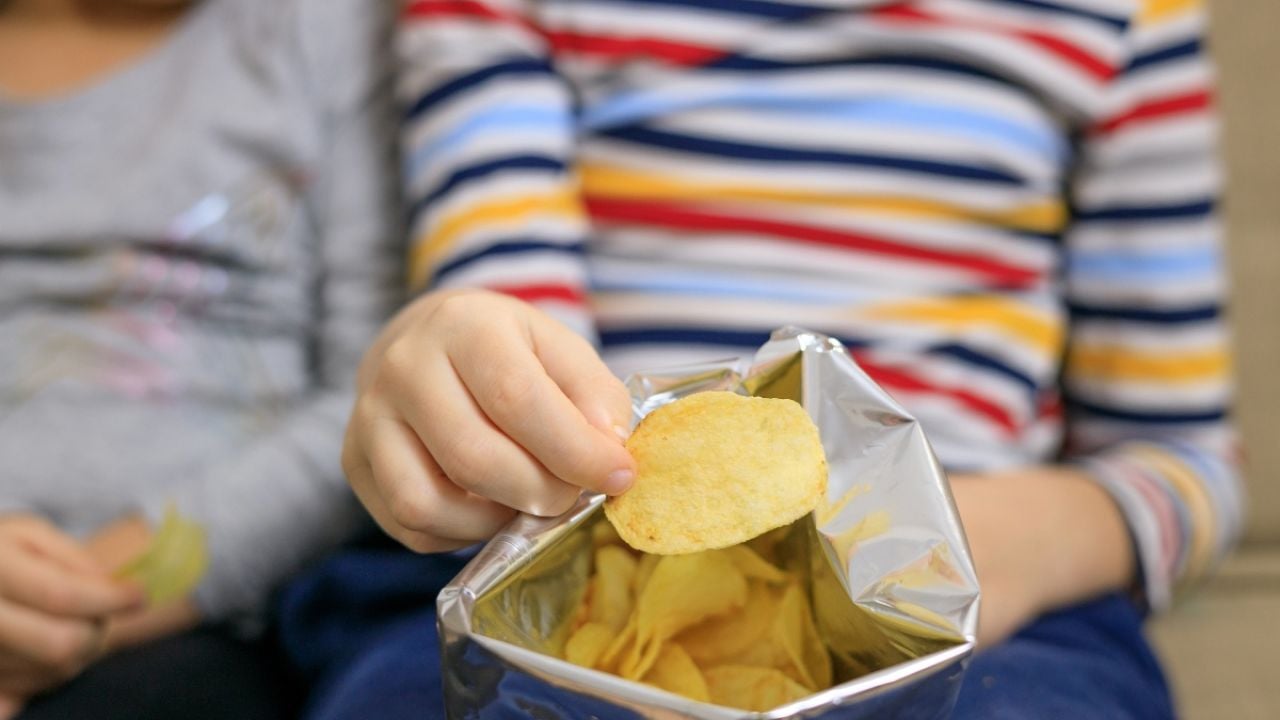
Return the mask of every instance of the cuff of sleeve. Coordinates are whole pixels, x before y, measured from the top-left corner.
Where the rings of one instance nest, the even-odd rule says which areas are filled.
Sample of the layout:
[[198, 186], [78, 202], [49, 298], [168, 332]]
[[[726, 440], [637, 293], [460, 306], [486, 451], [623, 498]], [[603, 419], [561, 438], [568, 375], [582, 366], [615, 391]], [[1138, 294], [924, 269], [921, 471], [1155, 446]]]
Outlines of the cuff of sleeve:
[[1153, 507], [1151, 490], [1141, 486], [1149, 482], [1134, 468], [1128, 464], [1121, 453], [1100, 455], [1075, 461], [1113, 498], [1125, 518], [1133, 546], [1136, 568], [1132, 596], [1142, 609], [1157, 612], [1163, 611], [1171, 604], [1173, 595], [1173, 576], [1168, 558], [1168, 523], [1162, 523]]

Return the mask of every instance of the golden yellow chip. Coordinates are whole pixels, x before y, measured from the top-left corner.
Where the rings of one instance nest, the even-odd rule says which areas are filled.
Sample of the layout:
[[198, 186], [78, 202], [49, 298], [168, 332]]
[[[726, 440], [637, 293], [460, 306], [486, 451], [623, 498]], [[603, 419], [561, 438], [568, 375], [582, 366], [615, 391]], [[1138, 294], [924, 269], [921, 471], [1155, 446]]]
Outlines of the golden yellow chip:
[[183, 598], [192, 592], [206, 573], [209, 563], [208, 539], [204, 528], [179, 514], [175, 505], [169, 504], [158, 527], [145, 550], [115, 573], [115, 577], [133, 581], [141, 586], [150, 604], [161, 605]]
[[605, 512], [625, 543], [647, 553], [675, 555], [735, 545], [792, 522], [814, 509], [824, 497], [827, 484], [827, 466], [818, 430], [802, 407], [791, 400], [747, 397], [728, 392], [705, 392], [689, 396], [653, 411], [639, 424], [626, 443], [637, 464], [637, 478], [629, 492], [605, 501]]
[[778, 610], [779, 602], [776, 592], [758, 583], [752, 583], [747, 601], [742, 610], [714, 617], [680, 634], [676, 639], [693, 659], [702, 667], [732, 662], [739, 662], [741, 657], [770, 633]]
[[615, 637], [595, 665], [595, 668], [616, 674], [620, 674], [620, 666], [624, 658], [630, 657], [634, 651], [637, 623], [637, 615], [633, 612], [620, 634]]
[[602, 521], [595, 524], [591, 529], [592, 542], [594, 547], [598, 548], [607, 545], [620, 545], [624, 543], [611, 523]]
[[632, 611], [633, 601], [632, 588], [638, 562], [624, 546], [606, 545], [597, 550], [595, 556], [596, 572], [592, 584], [588, 617], [590, 621], [604, 624], [614, 632], [619, 631], [624, 627]]
[[725, 553], [699, 553], [690, 555], [666, 556], [659, 560], [636, 602], [636, 641], [619, 666], [620, 675], [629, 679], [638, 679], [644, 676], [656, 660], [664, 642], [686, 629], [710, 617], [741, 608], [746, 603], [747, 581]]
[[680, 645], [672, 642], [664, 644], [653, 665], [643, 679], [644, 682], [685, 697], [704, 702], [710, 702], [710, 696], [708, 687], [700, 669]]
[[655, 567], [662, 556], [647, 554], [640, 555], [640, 557], [633, 584], [636, 596], [639, 596], [647, 585]]
[[750, 548], [744, 545], [729, 547], [724, 550], [739, 569], [748, 579], [759, 580], [774, 584], [786, 583], [790, 577], [785, 572], [766, 561], [758, 554]]
[[565, 646], [564, 656], [567, 661], [585, 667], [594, 668], [615, 637], [615, 631], [603, 623], [588, 622], [576, 630], [570, 637]]
[[814, 622], [807, 597], [799, 585], [793, 584], [786, 589], [780, 602], [774, 628], [779, 642], [785, 651], [802, 684], [814, 689], [828, 688], [832, 682], [832, 666], [830, 657], [819, 635]]
[[732, 665], [725, 665], [707, 669], [704, 675], [713, 703], [753, 711], [766, 711], [810, 695], [810, 691], [775, 669]]

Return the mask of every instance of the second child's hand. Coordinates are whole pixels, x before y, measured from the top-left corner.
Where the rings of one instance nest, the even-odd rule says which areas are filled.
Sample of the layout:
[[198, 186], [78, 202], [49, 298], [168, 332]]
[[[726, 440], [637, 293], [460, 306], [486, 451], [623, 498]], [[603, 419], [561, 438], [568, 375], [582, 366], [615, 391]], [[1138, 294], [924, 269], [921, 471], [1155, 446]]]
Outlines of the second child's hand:
[[38, 516], [14, 515], [0, 519], [0, 602], [0, 707], [18, 705], [26, 698], [61, 685], [99, 658], [105, 650], [105, 619], [138, 608], [144, 601], [138, 588], [113, 580], [78, 542]]

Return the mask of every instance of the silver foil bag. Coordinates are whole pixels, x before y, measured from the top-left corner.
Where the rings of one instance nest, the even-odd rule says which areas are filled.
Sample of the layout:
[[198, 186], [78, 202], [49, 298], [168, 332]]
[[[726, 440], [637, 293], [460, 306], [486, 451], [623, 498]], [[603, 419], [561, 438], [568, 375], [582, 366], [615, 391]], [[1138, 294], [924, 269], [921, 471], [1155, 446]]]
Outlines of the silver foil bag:
[[601, 496], [585, 495], [571, 511], [554, 519], [520, 516], [488, 543], [439, 596], [438, 609], [447, 710], [450, 718], [538, 718], [544, 720], [620, 720], [637, 718], [947, 718], [975, 640], [979, 586], [945, 476], [918, 423], [858, 367], [839, 342], [818, 334], [785, 327], [751, 358], [637, 374], [628, 379], [636, 422], [655, 407], [698, 391], [721, 390], [801, 401], [820, 431], [830, 470], [827, 503], [791, 526], [777, 552], [805, 582], [817, 626], [831, 653], [837, 685], [764, 714], [699, 702], [560, 660], [574, 611], [586, 591], [592, 555], [591, 526], [604, 520]]

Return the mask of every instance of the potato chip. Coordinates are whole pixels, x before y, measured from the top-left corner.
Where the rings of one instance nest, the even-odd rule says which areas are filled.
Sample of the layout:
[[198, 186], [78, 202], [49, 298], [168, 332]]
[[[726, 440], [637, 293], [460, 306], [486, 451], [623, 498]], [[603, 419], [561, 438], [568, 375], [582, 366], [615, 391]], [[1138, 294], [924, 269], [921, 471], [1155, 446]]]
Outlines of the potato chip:
[[657, 658], [663, 643], [682, 631], [710, 617], [743, 607], [746, 601], [747, 582], [733, 562], [724, 553], [699, 553], [690, 555], [664, 556], [658, 562], [636, 602], [636, 642], [619, 666], [620, 674], [629, 679], [638, 679], [644, 676]]
[[783, 593], [775, 623], [775, 632], [802, 684], [814, 690], [829, 687], [832, 682], [832, 666], [830, 656], [816, 629], [807, 597], [798, 584], [791, 584]]
[[638, 562], [626, 548], [614, 545], [606, 545], [598, 549], [595, 554], [596, 573], [593, 579], [588, 617], [591, 622], [602, 623], [615, 632], [620, 631], [625, 625], [633, 607], [633, 584]]
[[702, 667], [737, 661], [772, 631], [779, 604], [779, 599], [776, 591], [758, 582], [752, 583], [745, 606], [739, 611], [713, 617], [677, 636], [677, 640], [693, 659]]
[[605, 624], [594, 622], [588, 622], [576, 630], [570, 637], [565, 645], [564, 656], [566, 660], [574, 664], [590, 668], [595, 667], [615, 637], [616, 632]]
[[706, 669], [704, 676], [712, 701], [717, 704], [753, 711], [766, 711], [810, 695], [810, 691], [775, 669], [732, 665], [725, 665]]
[[620, 545], [624, 544], [621, 538], [612, 524], [606, 521], [602, 521], [595, 524], [591, 529], [592, 542], [594, 547], [597, 548], [607, 545]]
[[637, 615], [633, 612], [620, 634], [615, 637], [594, 666], [598, 669], [613, 673], [620, 674], [620, 664], [625, 657], [630, 657], [633, 652], [636, 638]]
[[637, 427], [626, 443], [637, 464], [637, 477], [630, 491], [605, 501], [605, 513], [627, 545], [648, 553], [675, 555], [735, 545], [792, 522], [814, 509], [826, 494], [827, 466], [818, 430], [799, 403], [783, 399], [747, 397], [728, 392], [705, 392], [691, 395], [652, 411]]
[[702, 702], [710, 702], [710, 692], [701, 671], [680, 644], [668, 642], [662, 648], [651, 668], [644, 677], [642, 681], [673, 693]]
[[159, 605], [180, 599], [188, 595], [197, 585], [206, 572], [209, 563], [206, 533], [202, 527], [182, 517], [171, 503], [166, 510], [160, 525], [147, 547], [140, 555], [116, 572], [116, 577], [133, 581], [140, 584], [150, 604]]
[[653, 572], [662, 556], [647, 554], [642, 554], [640, 557], [633, 585], [635, 593], [637, 597], [642, 593], [648, 582]]
[[744, 545], [738, 545], [724, 550], [742, 573], [749, 579], [761, 580], [768, 583], [779, 584], [787, 582], [789, 577], [785, 572], [766, 561], [752, 549]]

